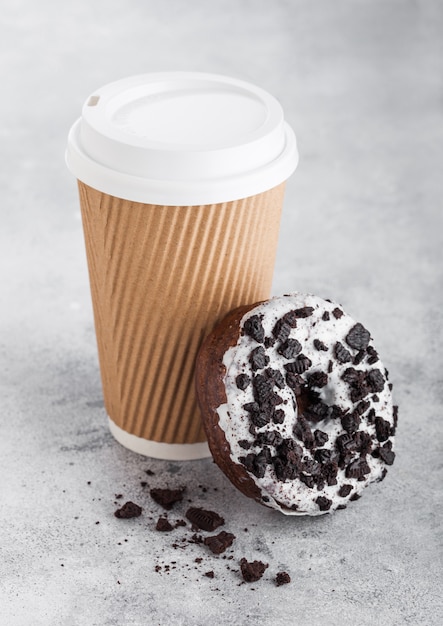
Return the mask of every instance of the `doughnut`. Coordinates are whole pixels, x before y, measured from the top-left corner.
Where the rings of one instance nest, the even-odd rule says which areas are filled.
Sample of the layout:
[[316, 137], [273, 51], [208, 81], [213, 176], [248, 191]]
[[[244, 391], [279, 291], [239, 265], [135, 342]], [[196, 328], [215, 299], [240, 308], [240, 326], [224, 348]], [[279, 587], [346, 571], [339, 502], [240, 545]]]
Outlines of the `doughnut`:
[[345, 508], [349, 502], [359, 499], [364, 488], [371, 483], [383, 480], [396, 455], [393, 448], [398, 412], [392, 401], [392, 386], [367, 329], [344, 312], [340, 305], [310, 294], [294, 293], [238, 308], [227, 315], [204, 341], [197, 356], [195, 378], [197, 397], [208, 442], [214, 461], [242, 493], [264, 505], [288, 515], [319, 515]]

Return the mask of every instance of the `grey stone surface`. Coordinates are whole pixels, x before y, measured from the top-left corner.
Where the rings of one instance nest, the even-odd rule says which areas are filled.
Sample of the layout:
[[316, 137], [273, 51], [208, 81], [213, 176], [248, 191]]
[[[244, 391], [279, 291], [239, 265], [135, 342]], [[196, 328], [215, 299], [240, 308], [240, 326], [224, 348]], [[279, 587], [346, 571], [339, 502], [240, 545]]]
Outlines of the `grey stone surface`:
[[[107, 1], [3, 0], [0, 13], [0, 283], [0, 624], [17, 626], [266, 624], [430, 626], [442, 624], [442, 416], [443, 222], [442, 3], [437, 0], [238, 1]], [[396, 462], [383, 483], [370, 487], [364, 497], [346, 510], [320, 519], [288, 519], [243, 498], [209, 460], [180, 464], [144, 459], [122, 448], [109, 436], [102, 402], [85, 257], [75, 183], [63, 164], [66, 135], [86, 96], [98, 86], [127, 75], [167, 69], [193, 69], [230, 74], [258, 83], [278, 97], [299, 139], [301, 166], [288, 184], [273, 293], [304, 290], [340, 301], [348, 312], [369, 327], [393, 381], [400, 412]], [[172, 548], [190, 529], [162, 535], [153, 529], [160, 512], [140, 482], [155, 486], [186, 484], [189, 500], [225, 514], [226, 528], [237, 536], [231, 560], [213, 557], [200, 545]], [[237, 560], [243, 556], [268, 561], [269, 567], [260, 583], [241, 586]], [[133, 520], [115, 519], [116, 493], [143, 506], [143, 516]], [[272, 579], [280, 568], [289, 571], [293, 583], [277, 589]], [[174, 520], [184, 515], [185, 503], [169, 516]], [[213, 580], [203, 575], [213, 569]]]

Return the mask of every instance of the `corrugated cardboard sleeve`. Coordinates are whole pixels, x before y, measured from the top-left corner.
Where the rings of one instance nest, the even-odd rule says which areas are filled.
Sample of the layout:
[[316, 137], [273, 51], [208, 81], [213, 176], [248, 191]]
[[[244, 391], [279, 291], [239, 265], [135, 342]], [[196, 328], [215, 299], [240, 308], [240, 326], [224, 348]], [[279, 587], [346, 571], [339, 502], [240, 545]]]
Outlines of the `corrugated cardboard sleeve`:
[[115, 198], [79, 182], [79, 188], [105, 406], [111, 420], [125, 431], [148, 440], [166, 443], [197, 443], [205, 440], [194, 390], [194, 363], [201, 342], [219, 320], [236, 307], [268, 298], [270, 294], [285, 183], [262, 194], [233, 202], [187, 207], [149, 205]]

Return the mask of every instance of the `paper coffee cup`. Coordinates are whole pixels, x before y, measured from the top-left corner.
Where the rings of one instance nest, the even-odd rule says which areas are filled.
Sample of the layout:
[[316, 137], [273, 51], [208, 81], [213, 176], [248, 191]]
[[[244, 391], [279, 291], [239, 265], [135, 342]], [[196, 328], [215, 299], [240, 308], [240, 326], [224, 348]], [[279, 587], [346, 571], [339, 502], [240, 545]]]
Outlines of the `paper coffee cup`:
[[66, 156], [68, 167], [78, 180], [104, 399], [112, 434], [125, 446], [144, 455], [169, 459], [189, 459], [209, 456], [194, 392], [194, 361], [202, 340], [227, 312], [238, 306], [268, 298], [270, 294], [285, 182], [296, 167], [298, 158], [294, 134], [284, 120], [282, 109], [276, 100], [265, 91], [242, 81], [212, 74], [180, 72], [136, 76], [102, 87], [87, 99], [80, 118], [71, 129]]

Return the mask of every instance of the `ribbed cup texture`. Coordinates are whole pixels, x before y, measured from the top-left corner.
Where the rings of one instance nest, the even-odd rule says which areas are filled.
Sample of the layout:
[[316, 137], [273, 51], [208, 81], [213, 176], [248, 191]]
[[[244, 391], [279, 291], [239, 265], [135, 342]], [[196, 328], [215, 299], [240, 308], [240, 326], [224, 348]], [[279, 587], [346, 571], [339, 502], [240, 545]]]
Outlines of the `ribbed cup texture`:
[[238, 201], [211, 205], [174, 207], [135, 203], [106, 195], [79, 182], [80, 197], [105, 405], [110, 418], [125, 431], [149, 440], [166, 443], [197, 443], [205, 440], [194, 391], [194, 363], [201, 342], [219, 320], [233, 308], [268, 298], [270, 293], [284, 190], [284, 184], [264, 193]]

